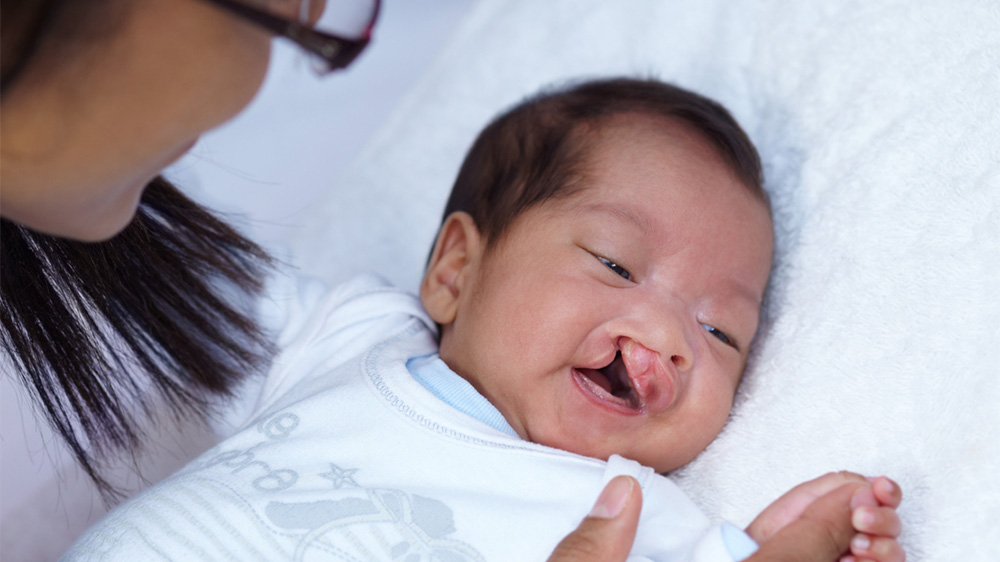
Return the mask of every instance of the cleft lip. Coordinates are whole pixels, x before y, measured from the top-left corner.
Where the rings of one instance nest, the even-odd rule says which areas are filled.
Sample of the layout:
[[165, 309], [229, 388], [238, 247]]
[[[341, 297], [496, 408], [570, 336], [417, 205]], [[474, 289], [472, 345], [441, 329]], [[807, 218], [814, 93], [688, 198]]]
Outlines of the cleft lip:
[[577, 367], [572, 369], [573, 379], [590, 399], [605, 407], [620, 413], [630, 415], [654, 414], [669, 408], [673, 403], [677, 394], [677, 377], [672, 363], [665, 364], [658, 353], [643, 346], [634, 340], [623, 336], [616, 340], [614, 357], [609, 360], [605, 357], [600, 364], [589, 367]]
[[644, 410], [654, 413], [667, 409], [673, 404], [677, 394], [677, 378], [672, 362], [665, 362], [660, 354], [647, 348], [631, 338], [621, 337], [616, 344], [620, 351], [630, 384]]
[[622, 397], [616, 396], [602, 385], [598, 383], [595, 374], [599, 370], [584, 368], [574, 368], [571, 370], [573, 380], [581, 390], [591, 401], [604, 408], [620, 414], [629, 415], [639, 415], [645, 412], [641, 403], [636, 402], [630, 397]]
[[635, 409], [642, 409], [643, 403], [640, 395], [636, 390], [624, 361], [620, 350], [618, 350], [612, 362], [600, 370], [604, 375], [610, 384], [610, 390], [613, 395], [626, 401], [631, 408]]

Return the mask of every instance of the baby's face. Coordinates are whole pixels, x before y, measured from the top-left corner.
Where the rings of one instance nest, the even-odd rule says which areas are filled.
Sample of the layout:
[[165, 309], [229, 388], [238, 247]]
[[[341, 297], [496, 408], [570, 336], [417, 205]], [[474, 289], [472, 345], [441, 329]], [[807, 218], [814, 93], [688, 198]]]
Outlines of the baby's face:
[[772, 258], [772, 227], [766, 207], [738, 180], [706, 141], [679, 124], [664, 135], [662, 122], [652, 124], [633, 120], [611, 128], [590, 154], [584, 187], [572, 195], [548, 201], [521, 214], [501, 241], [470, 267], [467, 287], [460, 292], [455, 322], [444, 329], [441, 358], [496, 405], [521, 438], [603, 460], [616, 453], [666, 472], [688, 463], [716, 437], [727, 418], [757, 325]]

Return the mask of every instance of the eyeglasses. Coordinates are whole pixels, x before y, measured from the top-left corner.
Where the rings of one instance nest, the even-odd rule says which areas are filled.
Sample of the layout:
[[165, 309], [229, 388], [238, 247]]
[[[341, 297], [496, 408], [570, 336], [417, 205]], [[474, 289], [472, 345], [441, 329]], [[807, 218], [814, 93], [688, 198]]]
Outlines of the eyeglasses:
[[[260, 8], [253, 7], [239, 0], [207, 0], [221, 8], [278, 36], [289, 39], [309, 54], [314, 61], [318, 73], [325, 74], [347, 67], [358, 57], [370, 41], [371, 33], [379, 13], [381, 0], [356, 0], [352, 2], [342, 0], [336, 3], [339, 10], [326, 10], [331, 13], [321, 20], [319, 26], [309, 26], [310, 0], [300, 0], [299, 21], [291, 21]], [[336, 27], [336, 31], [327, 31], [324, 27]]]

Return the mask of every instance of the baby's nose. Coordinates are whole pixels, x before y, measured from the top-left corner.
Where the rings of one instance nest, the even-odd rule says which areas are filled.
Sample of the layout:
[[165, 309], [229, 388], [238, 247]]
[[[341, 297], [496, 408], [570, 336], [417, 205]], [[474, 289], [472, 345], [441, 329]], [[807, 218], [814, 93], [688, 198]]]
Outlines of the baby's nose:
[[[695, 325], [694, 320], [684, 303], [678, 299], [659, 298], [655, 299], [642, 299], [630, 312], [629, 317], [632, 322], [623, 327], [623, 331], [618, 333], [625, 338], [632, 339], [646, 349], [647, 354], [652, 354], [664, 367], [682, 373], [692, 369], [695, 361], [693, 330]], [[622, 339], [619, 349], [626, 343]]]
[[671, 362], [675, 365], [678, 371], [685, 371], [689, 368], [691, 361], [689, 355], [691, 354], [687, 354], [682, 352], [673, 354], [670, 357]]

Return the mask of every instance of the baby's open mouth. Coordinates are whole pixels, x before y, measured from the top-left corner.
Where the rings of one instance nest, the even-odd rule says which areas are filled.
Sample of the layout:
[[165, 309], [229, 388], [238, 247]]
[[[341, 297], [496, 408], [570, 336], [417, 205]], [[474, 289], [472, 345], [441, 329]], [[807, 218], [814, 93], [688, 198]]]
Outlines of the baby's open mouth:
[[596, 394], [607, 400], [637, 411], [641, 405], [640, 397], [634, 388], [630, 379], [620, 349], [610, 364], [600, 369], [581, 368], [577, 369], [585, 378], [589, 388]]

